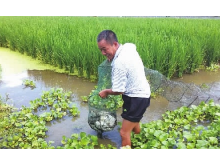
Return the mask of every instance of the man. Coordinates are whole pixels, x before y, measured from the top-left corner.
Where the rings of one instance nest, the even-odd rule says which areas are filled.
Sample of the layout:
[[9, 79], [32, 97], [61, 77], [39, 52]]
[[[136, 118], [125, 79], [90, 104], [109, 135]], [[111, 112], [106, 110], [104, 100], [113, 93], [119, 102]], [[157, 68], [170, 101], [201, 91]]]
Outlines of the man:
[[136, 134], [140, 133], [141, 129], [139, 123], [142, 118], [145, 111], [150, 104], [150, 95], [151, 93], [149, 84], [146, 78], [144, 70], [144, 66], [134, 44], [130, 43], [127, 43], [123, 45], [118, 43], [117, 36], [113, 31], [109, 30], [104, 30], [98, 35], [97, 39], [98, 47], [103, 55], [107, 57], [108, 61], [111, 62], [112, 70], [112, 89], [105, 89], [99, 92], [99, 96], [103, 98], [107, 97], [109, 95], [118, 95], [122, 94], [122, 97], [124, 102], [122, 110], [123, 110], [121, 115], [123, 119], [122, 126], [120, 130], [120, 134], [122, 139], [122, 147], [127, 145], [131, 146], [131, 130]]

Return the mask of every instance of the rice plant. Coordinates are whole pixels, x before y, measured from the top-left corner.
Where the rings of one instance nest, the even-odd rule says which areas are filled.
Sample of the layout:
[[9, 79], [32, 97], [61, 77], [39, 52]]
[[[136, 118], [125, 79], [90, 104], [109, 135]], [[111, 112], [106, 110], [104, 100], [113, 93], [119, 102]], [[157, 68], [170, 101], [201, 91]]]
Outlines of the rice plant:
[[49, 16], [45, 17], [29, 16], [16, 17], [0, 16], [0, 46], [9, 48], [12, 50], [20, 52], [41, 60], [46, 63], [56, 66], [64, 70], [70, 74], [75, 74], [81, 77], [92, 78], [97, 78], [97, 70], [98, 66], [105, 58], [97, 48], [96, 37], [103, 29], [112, 29], [117, 35], [120, 43], [131, 42], [135, 44], [145, 66], [151, 69], [157, 70], [169, 78], [176, 76], [181, 77], [183, 73], [192, 73], [201, 65], [209, 66], [213, 63], [217, 63], [220, 58], [220, 21], [215, 19], [202, 19], [168, 18], [154, 18], [132, 17], [67, 17]]

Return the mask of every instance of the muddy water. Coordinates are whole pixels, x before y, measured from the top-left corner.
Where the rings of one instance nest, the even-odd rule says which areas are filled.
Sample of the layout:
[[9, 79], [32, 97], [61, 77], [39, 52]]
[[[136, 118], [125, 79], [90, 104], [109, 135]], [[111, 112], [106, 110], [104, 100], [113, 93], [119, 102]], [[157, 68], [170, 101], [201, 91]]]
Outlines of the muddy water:
[[[80, 111], [80, 116], [76, 118], [66, 116], [62, 119], [54, 121], [48, 123], [47, 141], [55, 141], [54, 146], [61, 145], [62, 136], [70, 137], [74, 133], [86, 132], [88, 134], [97, 135], [96, 131], [90, 128], [87, 122], [89, 108], [87, 103], [82, 102], [81, 96], [87, 96], [97, 83], [95, 82], [91, 82], [85, 79], [79, 78], [62, 73], [53, 72], [55, 69], [50, 66], [44, 65], [37, 61], [20, 54], [4, 48], [0, 48], [0, 64], [2, 68], [2, 77], [0, 81], [0, 95], [3, 96], [7, 95], [10, 99], [7, 101], [19, 109], [22, 105], [29, 106], [29, 101], [40, 97], [43, 91], [49, 90], [57, 87], [62, 88], [66, 91], [72, 91], [74, 96], [72, 100]], [[181, 81], [187, 83], [194, 83], [199, 85], [205, 83], [214, 83], [212, 90], [213, 94], [220, 96], [220, 71], [216, 72], [207, 72], [199, 71], [201, 72], [190, 75], [184, 75], [183, 78], [177, 79], [174, 81]], [[144, 123], [160, 119], [162, 114], [168, 109], [169, 102], [164, 97], [160, 97], [151, 100], [151, 105], [147, 110], [141, 122]], [[121, 144], [121, 140], [119, 132], [119, 126], [117, 126], [111, 131], [103, 133], [103, 139], [99, 138], [99, 144], [111, 144], [119, 148]], [[29, 88], [25, 88], [22, 82], [25, 79], [33, 80], [36, 84], [36, 88], [33, 89]], [[121, 115], [121, 108], [117, 112], [118, 123], [122, 121]], [[51, 70], [44, 70], [49, 69]]]

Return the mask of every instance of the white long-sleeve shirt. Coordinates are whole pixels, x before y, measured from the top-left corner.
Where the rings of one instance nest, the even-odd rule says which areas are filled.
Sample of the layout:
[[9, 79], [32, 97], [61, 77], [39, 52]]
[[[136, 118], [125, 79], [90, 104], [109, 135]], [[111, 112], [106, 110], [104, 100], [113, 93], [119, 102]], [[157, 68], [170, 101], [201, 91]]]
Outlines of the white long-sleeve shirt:
[[126, 95], [130, 97], [136, 97], [149, 98], [151, 93], [149, 84], [146, 78], [144, 70], [144, 66], [142, 61], [137, 51], [136, 52], [136, 47], [134, 44], [130, 43], [126, 43], [126, 44], [120, 46], [117, 51], [111, 64], [112, 68], [112, 91], [115, 92], [124, 92], [124, 95]]

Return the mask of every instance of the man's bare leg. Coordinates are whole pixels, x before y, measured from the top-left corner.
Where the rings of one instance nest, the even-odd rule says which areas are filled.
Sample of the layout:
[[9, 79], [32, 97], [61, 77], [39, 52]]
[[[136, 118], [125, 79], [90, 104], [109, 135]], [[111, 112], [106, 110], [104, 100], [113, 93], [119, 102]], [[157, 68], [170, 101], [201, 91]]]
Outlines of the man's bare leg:
[[140, 125], [138, 121], [132, 131], [136, 134], [139, 134], [141, 131]]
[[120, 133], [122, 140], [122, 147], [125, 146], [129, 145], [130, 147], [131, 145], [131, 132], [133, 129], [135, 133], [138, 133], [140, 131], [140, 127], [138, 122], [131, 122], [127, 120], [123, 119], [122, 123], [122, 127], [121, 128]]

